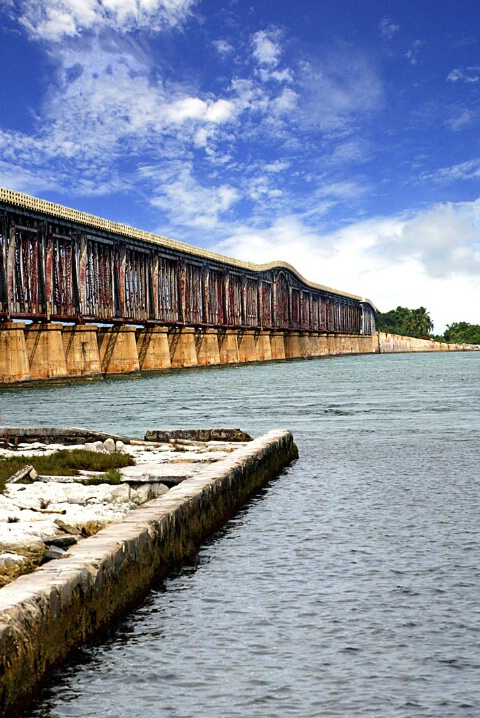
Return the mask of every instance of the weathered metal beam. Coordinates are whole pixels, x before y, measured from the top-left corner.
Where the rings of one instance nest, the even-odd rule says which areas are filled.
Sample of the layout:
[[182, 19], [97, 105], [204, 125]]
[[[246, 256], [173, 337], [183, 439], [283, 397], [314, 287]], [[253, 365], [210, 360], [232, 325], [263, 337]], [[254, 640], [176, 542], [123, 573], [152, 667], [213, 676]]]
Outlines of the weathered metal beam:
[[307, 282], [290, 266], [277, 263], [259, 266], [234, 260], [186, 245], [16, 193], [0, 189], [0, 318], [114, 323], [153, 324], [175, 327], [188, 326], [332, 333], [369, 334], [374, 330], [375, 309], [371, 303], [358, 297]]

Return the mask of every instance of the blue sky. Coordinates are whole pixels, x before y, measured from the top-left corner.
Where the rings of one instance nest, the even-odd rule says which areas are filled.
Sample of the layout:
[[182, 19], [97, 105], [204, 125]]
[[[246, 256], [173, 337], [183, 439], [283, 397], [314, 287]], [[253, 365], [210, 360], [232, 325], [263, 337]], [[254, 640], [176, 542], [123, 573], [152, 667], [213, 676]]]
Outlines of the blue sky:
[[287, 260], [311, 280], [370, 298], [383, 311], [399, 306], [428, 307], [438, 332], [454, 320], [479, 323], [480, 231], [480, 41], [478, 0], [295, 0], [0, 0], [0, 185], [250, 261]]

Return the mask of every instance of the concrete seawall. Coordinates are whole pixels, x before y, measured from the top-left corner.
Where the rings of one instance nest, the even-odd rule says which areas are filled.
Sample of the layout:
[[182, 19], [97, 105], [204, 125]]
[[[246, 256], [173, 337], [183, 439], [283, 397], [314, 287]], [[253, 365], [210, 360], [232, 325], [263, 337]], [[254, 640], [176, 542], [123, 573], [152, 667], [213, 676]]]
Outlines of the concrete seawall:
[[420, 339], [381, 332], [377, 332], [379, 353], [398, 353], [421, 352], [434, 352], [463, 351], [474, 350], [476, 347], [469, 345], [448, 344], [427, 339]]
[[143, 598], [153, 583], [187, 558], [193, 556], [202, 540], [218, 528], [263, 485], [299, 454], [289, 431], [272, 431], [234, 452], [223, 460], [207, 468], [194, 478], [185, 481], [164, 495], [131, 512], [121, 523], [113, 524], [70, 549], [65, 558], [45, 564], [32, 574], [20, 577], [0, 590], [0, 716], [13, 716], [35, 696], [49, 671], [66, 659], [70, 652], [118, 619]]
[[30, 325], [16, 322], [0, 324], [0, 386], [36, 382], [62, 382], [75, 379], [101, 379], [108, 376], [134, 376], [140, 373], [163, 372], [179, 369], [247, 363], [357, 354], [465, 350], [469, 347], [393, 335], [379, 332], [372, 335], [346, 335], [329, 333], [238, 330], [219, 331], [212, 329], [177, 328], [170, 330], [164, 327], [137, 329], [131, 326], [100, 328], [94, 325], [72, 327], [54, 323]]

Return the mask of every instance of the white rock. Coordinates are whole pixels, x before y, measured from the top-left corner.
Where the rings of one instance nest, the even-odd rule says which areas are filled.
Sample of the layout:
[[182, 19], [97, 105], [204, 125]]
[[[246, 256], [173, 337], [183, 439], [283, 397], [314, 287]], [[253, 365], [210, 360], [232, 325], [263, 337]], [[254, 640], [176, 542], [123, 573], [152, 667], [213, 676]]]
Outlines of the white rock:
[[111, 438], [107, 438], [103, 443], [104, 450], [109, 453], [114, 453], [115, 451], [115, 441]]
[[116, 452], [121, 453], [123, 453], [125, 448], [125, 443], [119, 440], [115, 442], [115, 448]]

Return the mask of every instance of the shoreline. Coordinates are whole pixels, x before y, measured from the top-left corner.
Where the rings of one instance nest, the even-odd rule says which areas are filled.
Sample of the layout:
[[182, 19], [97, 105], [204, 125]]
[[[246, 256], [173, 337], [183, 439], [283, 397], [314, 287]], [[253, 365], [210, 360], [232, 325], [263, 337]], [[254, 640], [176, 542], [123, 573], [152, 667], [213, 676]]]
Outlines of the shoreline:
[[71, 547], [62, 559], [50, 561], [29, 574], [21, 576], [0, 589], [0, 711], [3, 716], [13, 715], [28, 704], [40, 690], [45, 676], [64, 661], [72, 651], [118, 620], [142, 600], [154, 582], [167, 575], [176, 566], [195, 554], [202, 541], [220, 527], [263, 486], [299, 455], [290, 431], [280, 430], [271, 432], [245, 444], [217, 462], [209, 465], [160, 496], [130, 511], [122, 521], [113, 523]]

